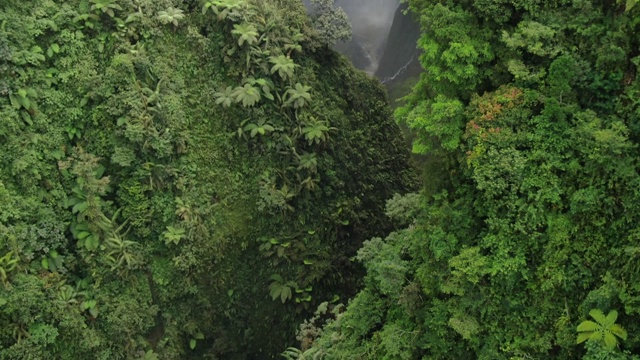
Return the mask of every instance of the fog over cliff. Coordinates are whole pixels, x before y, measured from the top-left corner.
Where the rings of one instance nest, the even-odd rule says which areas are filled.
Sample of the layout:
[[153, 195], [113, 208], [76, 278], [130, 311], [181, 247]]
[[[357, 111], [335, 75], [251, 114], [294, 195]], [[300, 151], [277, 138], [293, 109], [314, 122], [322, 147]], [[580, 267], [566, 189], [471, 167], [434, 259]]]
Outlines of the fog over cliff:
[[421, 67], [419, 61], [420, 52], [416, 46], [420, 36], [420, 27], [410, 14], [405, 14], [408, 8], [407, 4], [403, 3], [398, 8], [395, 13], [394, 19], [386, 41], [386, 45], [376, 68], [375, 75], [384, 84], [391, 85], [395, 83], [401, 82], [408, 78], [417, 77], [421, 71]]
[[[349, 17], [353, 30], [353, 36], [350, 42], [337, 44], [336, 49], [351, 58], [355, 66], [372, 74], [376, 71], [379, 62], [382, 56], [388, 35], [394, 18], [394, 14], [399, 5], [400, 0], [335, 0], [335, 6], [343, 8]], [[303, 0], [306, 6], [310, 5], [308, 0]]]
[[355, 65], [372, 74], [376, 71], [381, 57], [382, 57], [388, 34], [393, 22], [394, 14], [399, 4], [399, 0], [336, 0], [336, 6], [342, 7], [349, 17], [353, 28], [353, 37], [352, 41], [346, 44], [338, 44], [337, 49], [351, 57]]

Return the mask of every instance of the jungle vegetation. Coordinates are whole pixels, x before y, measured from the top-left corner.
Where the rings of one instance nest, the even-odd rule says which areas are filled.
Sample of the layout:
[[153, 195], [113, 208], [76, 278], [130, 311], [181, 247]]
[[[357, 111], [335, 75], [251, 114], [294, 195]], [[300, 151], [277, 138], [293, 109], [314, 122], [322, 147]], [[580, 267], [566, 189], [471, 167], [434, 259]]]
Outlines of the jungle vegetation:
[[420, 22], [421, 78], [395, 114], [398, 121], [414, 131], [413, 152], [422, 156], [422, 191], [392, 198], [388, 203], [386, 213], [405, 227], [366, 241], [356, 257], [367, 269], [363, 289], [344, 306], [325, 303], [300, 327], [297, 346], [285, 350], [283, 357], [306, 359], [640, 359], [640, 166], [640, 80], [637, 75], [640, 64], [640, 8], [636, 1], [544, 0], [407, 0], [412, 13]]
[[[379, 82], [359, 72], [327, 45], [349, 33], [345, 24], [309, 18], [300, 0], [192, 0], [2, 0], [0, 4], [0, 359], [269, 359], [294, 342], [296, 327], [323, 302], [345, 302], [360, 288], [364, 269], [352, 259], [365, 240], [393, 231], [394, 222], [384, 215], [385, 202], [395, 194], [416, 190], [419, 182], [408, 164], [409, 156]], [[316, 16], [328, 15], [320, 7]]]
[[637, 360], [640, 356], [640, 97], [640, 9], [635, 0], [408, 0], [409, 9], [420, 23], [421, 78], [395, 112], [395, 120], [412, 131], [417, 176], [381, 85], [331, 50], [329, 45], [348, 36], [348, 26], [329, 0], [315, 1], [317, 12], [308, 17], [299, 0], [3, 0], [0, 5], [0, 359], [530, 359]]

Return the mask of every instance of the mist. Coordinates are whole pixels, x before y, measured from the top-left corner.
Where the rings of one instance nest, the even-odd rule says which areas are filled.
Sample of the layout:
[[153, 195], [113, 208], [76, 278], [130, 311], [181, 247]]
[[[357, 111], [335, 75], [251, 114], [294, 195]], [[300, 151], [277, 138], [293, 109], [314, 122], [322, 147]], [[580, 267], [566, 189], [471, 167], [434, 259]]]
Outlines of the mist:
[[364, 38], [371, 42], [383, 42], [387, 35], [392, 23], [395, 11], [398, 8], [399, 0], [336, 0], [335, 5], [343, 8], [349, 17], [352, 24], [354, 34]]
[[[387, 38], [394, 18], [394, 14], [399, 5], [399, 0], [335, 0], [335, 6], [343, 8], [347, 14], [352, 25], [353, 33], [352, 40], [346, 43], [340, 43], [336, 45], [336, 49], [350, 58], [356, 67], [366, 71], [371, 74], [374, 74], [382, 57]], [[302, 1], [308, 6], [308, 0]]]

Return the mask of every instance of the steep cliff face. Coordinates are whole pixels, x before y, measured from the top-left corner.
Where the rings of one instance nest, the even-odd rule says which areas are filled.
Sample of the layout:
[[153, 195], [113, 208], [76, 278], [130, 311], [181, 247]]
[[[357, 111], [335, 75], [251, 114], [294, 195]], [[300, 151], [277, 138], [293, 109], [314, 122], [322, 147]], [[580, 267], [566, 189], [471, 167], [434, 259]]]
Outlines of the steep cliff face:
[[336, 49], [350, 57], [356, 67], [360, 68], [371, 74], [375, 73], [384, 51], [386, 40], [394, 18], [394, 14], [399, 4], [399, 0], [336, 0], [336, 6], [341, 6], [349, 16], [353, 29], [353, 38], [350, 42], [343, 44], [338, 44]]
[[400, 4], [395, 13], [393, 21], [377, 68], [374, 75], [389, 87], [413, 76], [417, 76], [421, 70], [419, 59], [419, 51], [416, 45], [420, 34], [420, 28], [418, 23], [414, 20], [410, 14], [405, 14], [407, 8], [407, 4]]
[[[353, 30], [352, 39], [347, 42], [336, 44], [335, 49], [349, 58], [354, 66], [376, 77], [389, 88], [396, 87], [408, 79], [416, 76], [420, 73], [419, 54], [416, 44], [419, 37], [419, 25], [409, 14], [405, 14], [407, 9], [406, 4], [400, 4], [399, 0], [335, 0], [335, 6], [343, 8], [349, 17]], [[309, 0], [302, 0], [307, 7], [311, 6]]]
[[[353, 30], [352, 40], [344, 43], [340, 43], [335, 46], [335, 49], [348, 57], [357, 68], [364, 70], [370, 74], [374, 74], [382, 57], [385, 47], [387, 36], [394, 20], [394, 15], [399, 5], [399, 0], [335, 0], [335, 6], [343, 8], [349, 17]], [[309, 7], [309, 0], [303, 0], [304, 4]]]

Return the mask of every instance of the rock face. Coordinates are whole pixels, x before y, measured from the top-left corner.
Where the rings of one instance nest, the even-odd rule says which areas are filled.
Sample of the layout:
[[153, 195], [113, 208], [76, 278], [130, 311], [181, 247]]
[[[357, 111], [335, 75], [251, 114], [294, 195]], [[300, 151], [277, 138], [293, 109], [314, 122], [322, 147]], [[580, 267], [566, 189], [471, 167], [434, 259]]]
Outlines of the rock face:
[[371, 74], [374, 74], [382, 57], [385, 46], [386, 40], [393, 22], [395, 12], [399, 4], [399, 0], [336, 0], [335, 5], [343, 8], [349, 17], [353, 30], [353, 37], [350, 42], [336, 45], [336, 49], [351, 58], [355, 66]]
[[418, 23], [412, 18], [411, 14], [403, 14], [407, 9], [407, 4], [400, 4], [395, 13], [394, 19], [387, 38], [386, 44], [377, 68], [374, 75], [387, 85], [399, 82], [410, 77], [418, 75], [421, 70], [419, 59], [419, 51], [416, 45], [420, 35], [420, 28]]
[[[335, 0], [335, 6], [343, 8], [347, 14], [352, 25], [353, 33], [352, 40], [344, 43], [340, 43], [335, 46], [336, 50], [350, 58], [352, 62], [356, 67], [365, 71], [370, 74], [374, 74], [377, 68], [385, 47], [386, 40], [394, 18], [394, 14], [399, 4], [399, 0]], [[310, 7], [309, 0], [303, 0], [304, 6]]]
[[[411, 16], [403, 14], [407, 8], [406, 4], [400, 4], [400, 0], [335, 0], [335, 6], [343, 8], [349, 17], [353, 30], [352, 41], [336, 44], [335, 49], [348, 57], [356, 67], [378, 78], [385, 84], [392, 84], [416, 75], [421, 71], [418, 59], [419, 53], [416, 47], [416, 43], [419, 37], [419, 25]], [[309, 0], [303, 0], [304, 4], [309, 8]]]

